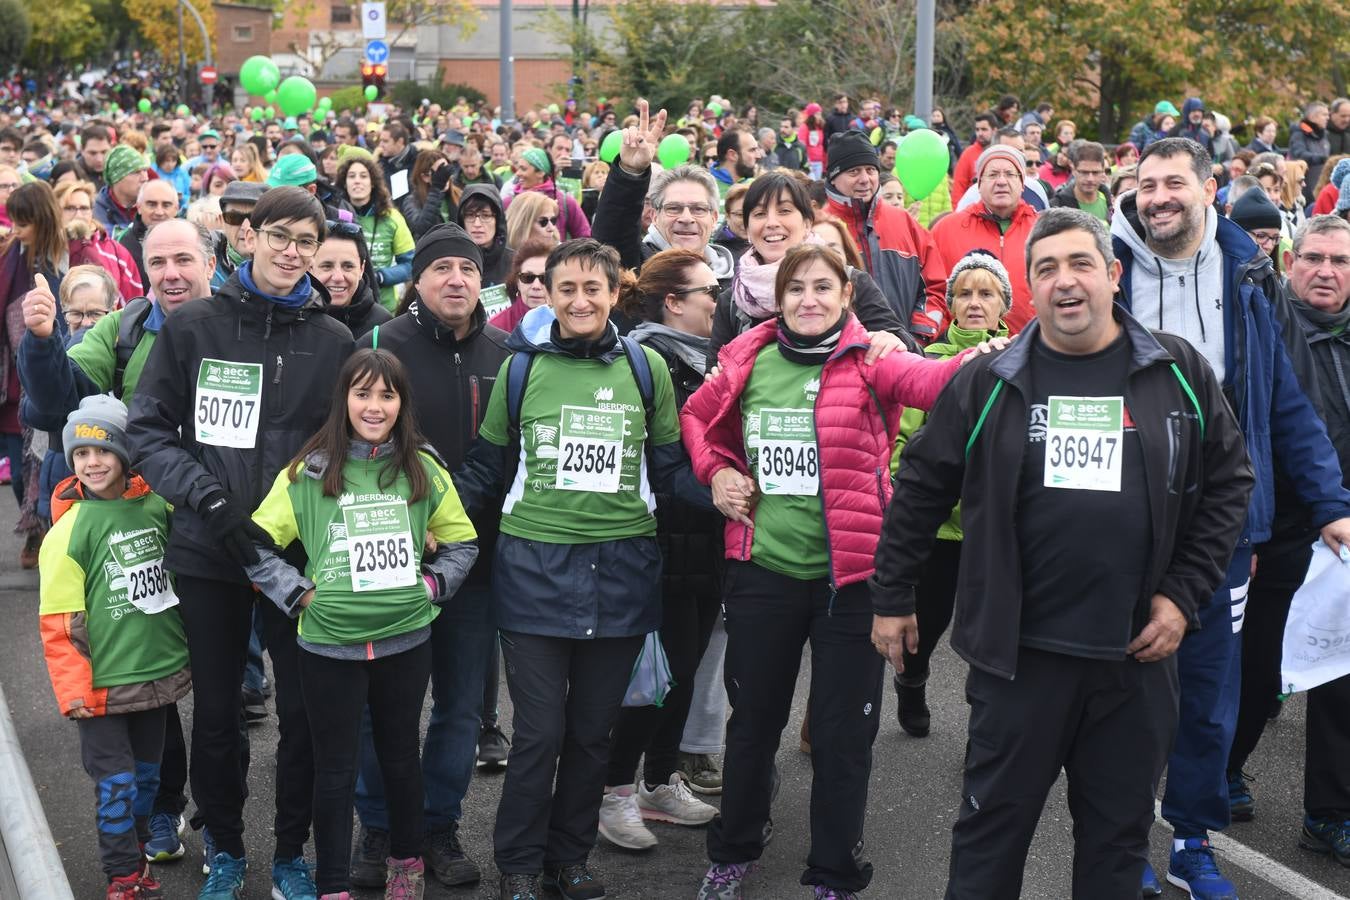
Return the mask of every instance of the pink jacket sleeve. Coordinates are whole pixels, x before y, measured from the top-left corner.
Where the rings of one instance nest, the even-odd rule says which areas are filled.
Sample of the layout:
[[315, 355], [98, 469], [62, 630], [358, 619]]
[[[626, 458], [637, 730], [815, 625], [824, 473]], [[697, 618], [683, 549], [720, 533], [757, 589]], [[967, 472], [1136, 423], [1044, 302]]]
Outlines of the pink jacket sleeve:
[[941, 391], [956, 372], [965, 356], [974, 351], [969, 350], [940, 361], [911, 353], [893, 352], [872, 367], [870, 378], [882, 401], [887, 407], [904, 406], [927, 411], [931, 409]]
[[731, 379], [725, 374], [704, 383], [686, 402], [680, 413], [682, 438], [691, 461], [691, 468], [701, 484], [710, 484], [713, 474], [723, 468], [730, 466], [743, 473], [747, 472], [743, 451], [738, 453], [737, 448], [742, 446], [743, 439], [739, 432], [740, 417], [728, 414], [719, 417], [719, 413], [736, 400], [729, 395]]

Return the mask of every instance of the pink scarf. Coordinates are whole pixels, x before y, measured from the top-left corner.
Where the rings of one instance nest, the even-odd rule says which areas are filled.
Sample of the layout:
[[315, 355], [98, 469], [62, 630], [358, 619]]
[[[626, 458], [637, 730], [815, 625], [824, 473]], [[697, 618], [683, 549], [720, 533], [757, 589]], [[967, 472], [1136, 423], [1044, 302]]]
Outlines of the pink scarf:
[[[781, 259], [777, 262], [767, 264], [760, 262], [755, 250], [750, 249], [740, 259], [732, 286], [732, 299], [746, 315], [757, 321], [770, 318], [777, 314], [778, 305], [775, 293], [775, 284]], [[824, 240], [809, 230], [803, 244], [824, 244]]]

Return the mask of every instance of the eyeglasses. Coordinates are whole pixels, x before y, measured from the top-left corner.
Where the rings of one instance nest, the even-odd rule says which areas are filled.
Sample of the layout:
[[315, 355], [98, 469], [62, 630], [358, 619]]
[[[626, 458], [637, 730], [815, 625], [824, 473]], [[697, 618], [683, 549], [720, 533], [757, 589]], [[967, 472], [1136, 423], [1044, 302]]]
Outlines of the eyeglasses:
[[705, 164], [712, 164], [717, 161], [717, 157], [714, 155], [706, 155], [702, 158]]
[[95, 323], [107, 314], [109, 310], [103, 309], [92, 309], [83, 311], [68, 309], [63, 312], [66, 322], [73, 327], [77, 327], [83, 322]]
[[999, 181], [1005, 181], [1009, 182], [1021, 180], [1022, 176], [1021, 173], [1014, 172], [1007, 170], [986, 172], [980, 179], [983, 183], [995, 183]]
[[542, 229], [552, 226], [556, 226], [559, 220], [559, 216], [554, 216], [550, 217], [539, 217], [536, 221], [536, 226]]
[[20, 186], [18, 182], [4, 182], [0, 184], [0, 191], [14, 191]]
[[320, 243], [317, 239], [307, 237], [297, 238], [285, 232], [271, 229], [259, 229], [259, 233], [266, 236], [269, 247], [276, 252], [283, 252], [294, 242], [297, 252], [302, 257], [311, 257], [316, 253]]
[[77, 215], [82, 213], [87, 214], [92, 213], [92, 206], [88, 205], [62, 205], [62, 211], [72, 215]]
[[531, 285], [538, 281], [542, 281], [544, 277], [543, 273], [521, 272], [517, 274], [517, 282], [524, 285]]
[[1272, 246], [1279, 241], [1281, 236], [1279, 232], [1273, 232], [1251, 231], [1249, 233], [1254, 240], [1263, 247], [1267, 247]]
[[464, 223], [475, 222], [488, 222], [494, 220], [495, 216], [492, 212], [484, 210], [464, 214]]
[[696, 218], [704, 218], [712, 215], [713, 209], [710, 205], [703, 203], [682, 203], [666, 202], [656, 208], [664, 215], [671, 218], [675, 218], [683, 214], [686, 209], [690, 215]]
[[1333, 268], [1340, 270], [1350, 268], [1350, 256], [1342, 255], [1330, 255], [1309, 252], [1311, 253], [1297, 253], [1296, 258], [1306, 263], [1314, 269], [1320, 268], [1324, 263], [1330, 263]]
[[199, 145], [201, 150], [205, 152], [211, 152], [219, 149], [219, 144], [204, 144]]
[[716, 300], [720, 291], [720, 285], [716, 283], [707, 285], [694, 287], [673, 291], [671, 293], [678, 296], [703, 293]]

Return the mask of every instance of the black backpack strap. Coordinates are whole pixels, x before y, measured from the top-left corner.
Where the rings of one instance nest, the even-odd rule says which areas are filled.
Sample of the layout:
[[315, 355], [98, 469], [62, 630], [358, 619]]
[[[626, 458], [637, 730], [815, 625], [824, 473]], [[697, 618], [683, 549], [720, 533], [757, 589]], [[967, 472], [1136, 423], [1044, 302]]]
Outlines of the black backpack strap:
[[645, 415], [649, 422], [653, 413], [654, 403], [654, 382], [650, 362], [640, 344], [628, 335], [622, 335], [619, 340], [627, 358], [642, 399]]
[[508, 421], [508, 458], [504, 480], [505, 488], [508, 492], [514, 482], [521, 455], [521, 442], [520, 419], [524, 395], [535, 354], [527, 351], [515, 351], [509, 359], [506, 380], [506, 389]]
[[112, 391], [115, 397], [122, 399], [124, 392], [124, 378], [126, 369], [145, 331], [144, 325], [152, 309], [151, 301], [143, 296], [132, 300], [123, 308], [115, 343], [115, 364], [113, 378]]

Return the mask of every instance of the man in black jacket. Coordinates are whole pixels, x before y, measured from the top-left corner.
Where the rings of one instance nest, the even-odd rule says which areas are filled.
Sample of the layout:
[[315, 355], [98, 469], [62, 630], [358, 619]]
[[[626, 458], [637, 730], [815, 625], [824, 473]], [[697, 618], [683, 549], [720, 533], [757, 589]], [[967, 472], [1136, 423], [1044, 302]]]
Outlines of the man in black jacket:
[[[488, 325], [479, 297], [483, 265], [481, 250], [461, 227], [442, 223], [419, 238], [414, 257], [411, 282], [417, 293], [408, 311], [361, 338], [359, 346], [388, 350], [402, 359], [411, 380], [414, 407], [419, 427], [449, 469], [458, 469], [475, 439], [501, 365], [508, 354], [505, 332]], [[427, 844], [424, 859], [429, 871], [445, 885], [472, 885], [482, 877], [478, 865], [464, 853], [457, 833], [462, 803], [473, 773], [486, 675], [496, 636], [491, 610], [490, 579], [499, 511], [492, 509], [474, 518], [480, 549], [478, 560], [463, 586], [432, 624], [432, 710], [423, 752]], [[379, 887], [385, 884], [385, 859], [388, 855], [388, 822], [380, 775], [369, 728], [363, 727], [362, 772], [357, 788], [356, 808], [361, 820], [361, 835], [352, 857], [351, 878], [356, 886]]]
[[[350, 331], [324, 314], [326, 291], [306, 273], [326, 229], [320, 201], [298, 187], [277, 187], [264, 194], [249, 216], [257, 235], [254, 259], [239, 266], [213, 298], [190, 301], [163, 322], [133, 397], [128, 431], [138, 472], [175, 508], [173, 533], [165, 559], [178, 587], [194, 682], [190, 778], [198, 812], [193, 825], [207, 827], [208, 888], [224, 896], [242, 888], [244, 875], [243, 806], [247, 791], [240, 729], [241, 681], [257, 597], [241, 567], [257, 560], [254, 537], [267, 538], [249, 519], [275, 477], [324, 421], [327, 405], [315, 400], [329, 395], [352, 346]], [[287, 898], [315, 890], [302, 854], [312, 817], [313, 763], [308, 719], [300, 692], [295, 625], [271, 602], [259, 604], [273, 664], [281, 739], [277, 749], [274, 888]]]
[[954, 831], [948, 900], [1016, 898], [1021, 894], [1022, 868], [1046, 794], [1064, 768], [1075, 822], [1074, 898], [1136, 897], [1148, 851], [1154, 794], [1177, 725], [1178, 697], [1175, 650], [1223, 579], [1254, 481], [1241, 433], [1212, 371], [1199, 354], [1179, 337], [1150, 332], [1112, 302], [1121, 272], [1101, 221], [1080, 210], [1052, 209], [1041, 215], [1027, 242], [1027, 267], [1037, 318], [1007, 352], [971, 361], [952, 381], [904, 453], [873, 576], [874, 644], [902, 670], [901, 649], [917, 647], [914, 589], [938, 527], [961, 497], [970, 559], [963, 559], [953, 646], [972, 666], [966, 689], [971, 711], [962, 805]]

